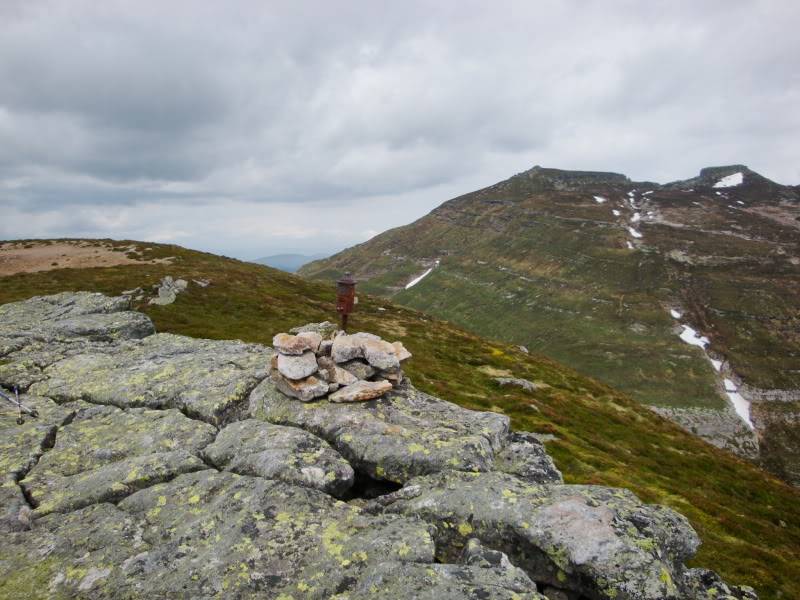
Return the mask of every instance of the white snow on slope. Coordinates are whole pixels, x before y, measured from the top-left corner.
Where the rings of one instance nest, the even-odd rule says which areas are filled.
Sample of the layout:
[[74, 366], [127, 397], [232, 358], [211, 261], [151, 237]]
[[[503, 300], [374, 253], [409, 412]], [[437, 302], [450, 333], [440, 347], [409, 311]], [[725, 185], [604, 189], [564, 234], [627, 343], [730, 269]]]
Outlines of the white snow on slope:
[[717, 372], [720, 372], [721, 370], [722, 365], [722, 361], [717, 360], [715, 359], [709, 358], [709, 359], [712, 364], [712, 365]]
[[732, 380], [725, 378], [724, 380], [724, 384], [726, 391], [730, 392], [734, 391], [738, 390], [736, 385]]
[[707, 337], [698, 335], [696, 331], [687, 325], [683, 325], [683, 330], [680, 335], [681, 339], [688, 344], [697, 346], [704, 349], [706, 345], [710, 343], [709, 339]]
[[736, 202], [741, 205], [745, 205], [745, 203], [741, 201], [737, 200]]
[[751, 429], [755, 429], [750, 418], [750, 403], [737, 392], [726, 392], [736, 412], [748, 426]]
[[620, 216], [620, 211], [615, 209], [612, 209], [612, 212], [614, 216]]
[[653, 193], [652, 189], [651, 191], [644, 192], [643, 196], [644, 195], [648, 195]]
[[640, 221], [641, 217], [640, 213], [636, 211], [631, 219], [631, 222], [635, 223], [639, 221]]
[[626, 242], [628, 249], [632, 250], [635, 249], [633, 245], [630, 241], [626, 241]]
[[632, 227], [628, 227], [628, 230], [633, 237], [636, 238], [642, 238], [642, 234]]
[[432, 272], [433, 268], [432, 266], [431, 268], [427, 269], [423, 274], [406, 284], [405, 289], [409, 289], [414, 286]]
[[675, 319], [679, 319], [682, 317], [682, 313], [674, 309], [670, 309], [670, 313], [673, 318]]
[[731, 175], [724, 177], [714, 184], [713, 188], [721, 188], [732, 187], [737, 186], [743, 183], [743, 175], [740, 171]]
[[606, 202], [607, 200], [607, 199], [601, 196], [593, 196], [594, 200], [598, 203], [601, 204]]

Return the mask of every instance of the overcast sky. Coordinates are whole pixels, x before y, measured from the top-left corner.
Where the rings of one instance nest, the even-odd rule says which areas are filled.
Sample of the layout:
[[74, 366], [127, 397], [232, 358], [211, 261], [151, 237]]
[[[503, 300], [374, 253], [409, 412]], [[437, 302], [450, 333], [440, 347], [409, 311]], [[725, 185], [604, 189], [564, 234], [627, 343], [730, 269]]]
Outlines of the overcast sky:
[[451, 197], [491, 184], [533, 166], [617, 171], [634, 178], [664, 182], [694, 176], [703, 166], [741, 162], [779, 183], [800, 184], [800, 3], [796, 1], [497, 1], [233, 2], [0, 0], [0, 238], [71, 236], [128, 238], [174, 243], [243, 258], [286, 252], [331, 252], [365, 240], [383, 230], [412, 221]]

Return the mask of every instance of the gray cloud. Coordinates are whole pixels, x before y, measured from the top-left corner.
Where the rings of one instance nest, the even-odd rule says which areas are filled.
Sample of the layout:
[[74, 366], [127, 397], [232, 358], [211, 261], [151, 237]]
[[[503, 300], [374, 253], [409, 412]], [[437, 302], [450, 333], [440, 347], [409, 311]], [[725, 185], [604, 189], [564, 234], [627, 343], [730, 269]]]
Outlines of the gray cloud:
[[[125, 236], [176, 242], [245, 257], [284, 250], [329, 251], [417, 217], [449, 197], [494, 182], [537, 163], [556, 167], [621, 171], [634, 178], [663, 181], [692, 176], [704, 165], [742, 162], [784, 184], [800, 182], [796, 151], [800, 122], [800, 39], [796, 36], [800, 7], [794, 1], [642, 2], [503, 2], [306, 3], [88, 2], [7, 2], [0, 5], [0, 202], [4, 208], [0, 237], [67, 235]], [[238, 227], [250, 236], [230, 234]]]

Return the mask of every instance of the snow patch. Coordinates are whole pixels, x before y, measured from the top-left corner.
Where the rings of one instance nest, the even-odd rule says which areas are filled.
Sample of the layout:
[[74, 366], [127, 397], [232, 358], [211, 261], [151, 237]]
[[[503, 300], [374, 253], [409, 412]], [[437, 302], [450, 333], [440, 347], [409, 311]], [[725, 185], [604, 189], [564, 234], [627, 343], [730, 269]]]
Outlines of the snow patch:
[[620, 211], [615, 209], [612, 209], [612, 212], [614, 216], [620, 216]]
[[701, 336], [692, 328], [687, 325], [683, 325], [683, 330], [680, 335], [681, 339], [688, 344], [696, 346], [705, 349], [705, 346], [709, 344], [710, 340], [705, 336]]
[[[417, 284], [421, 281], [428, 275], [432, 272], [433, 268], [432, 266], [431, 268], [427, 269], [424, 273], [406, 284], [405, 289], [409, 289]], [[440, 261], [436, 261], [437, 267]]]
[[638, 239], [643, 237], [642, 234], [632, 227], [628, 227], [628, 230], [633, 237]]
[[607, 199], [601, 196], [593, 196], [594, 200], [599, 204], [605, 203], [607, 200]]
[[640, 213], [636, 211], [631, 219], [631, 222], [635, 223], [640, 221], [641, 217]]
[[745, 203], [741, 201], [737, 200], [736, 202], [738, 203], [736, 204], [745, 205]]
[[635, 249], [633, 244], [629, 241], [626, 241], [626, 242], [628, 249], [633, 250]]
[[643, 195], [648, 195], [653, 193], [653, 192], [651, 189], [650, 191], [644, 192]]
[[675, 319], [679, 319], [682, 317], [682, 313], [674, 309], [670, 309], [670, 315]]
[[736, 412], [748, 426], [751, 430], [755, 428], [750, 418], [750, 403], [737, 392], [726, 392]]
[[712, 365], [717, 372], [720, 372], [722, 367], [723, 362], [715, 359], [709, 358], [710, 361]]
[[730, 392], [735, 391], [738, 389], [736, 385], [732, 380], [725, 378], [724, 380], [724, 384], [726, 391]]
[[724, 188], [737, 186], [743, 183], [743, 175], [740, 171], [731, 175], [724, 177], [714, 184], [713, 188]]

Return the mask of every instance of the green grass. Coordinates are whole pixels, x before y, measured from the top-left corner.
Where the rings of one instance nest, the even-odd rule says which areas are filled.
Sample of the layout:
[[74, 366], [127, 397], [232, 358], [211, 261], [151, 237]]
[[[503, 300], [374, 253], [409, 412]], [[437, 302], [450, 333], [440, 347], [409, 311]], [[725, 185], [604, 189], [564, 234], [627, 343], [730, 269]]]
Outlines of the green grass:
[[[507, 413], [515, 429], [551, 433], [559, 438], [547, 445], [568, 482], [628, 487], [646, 501], [666, 504], [687, 515], [704, 542], [692, 565], [714, 568], [732, 582], [753, 585], [764, 598], [800, 598], [800, 493], [745, 462], [716, 449], [662, 419], [627, 396], [540, 355], [523, 353], [507, 343], [487, 340], [451, 324], [380, 298], [362, 293], [357, 312], [352, 316], [351, 327], [402, 340], [414, 355], [405, 368], [416, 387], [469, 408]], [[151, 316], [158, 331], [221, 339], [238, 339], [269, 344], [274, 334], [299, 324], [335, 318], [333, 284], [307, 281], [266, 267], [170, 246], [150, 244], [145, 258], [176, 257], [173, 265], [136, 265], [88, 269], [65, 269], [0, 278], [0, 303], [69, 290], [89, 290], [115, 294], [131, 288], [151, 286], [165, 276], [211, 279], [207, 289], [193, 285], [172, 305], [161, 307], [144, 304], [139, 308]], [[545, 383], [550, 387], [531, 393], [514, 388], [499, 388], [490, 373], [494, 370]]]

